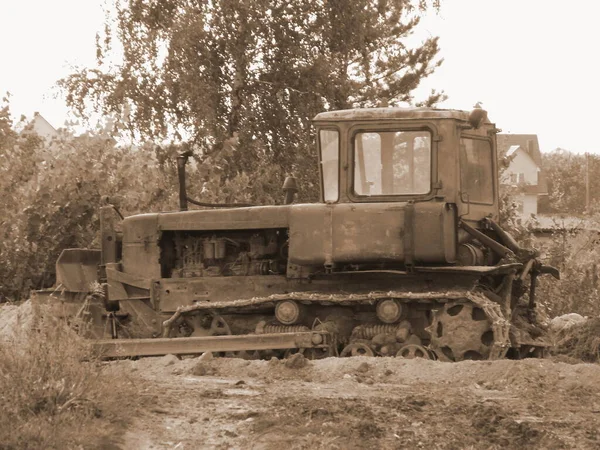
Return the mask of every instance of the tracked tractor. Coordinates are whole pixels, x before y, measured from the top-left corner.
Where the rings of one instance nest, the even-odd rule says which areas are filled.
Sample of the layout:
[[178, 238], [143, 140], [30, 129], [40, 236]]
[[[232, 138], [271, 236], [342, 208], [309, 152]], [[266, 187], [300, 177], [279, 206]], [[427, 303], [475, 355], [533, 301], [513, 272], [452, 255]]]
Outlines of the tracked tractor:
[[[179, 156], [180, 211], [142, 214], [121, 218], [112, 206], [101, 207], [101, 250], [66, 249], [57, 263], [58, 285], [64, 302], [82, 305], [96, 326], [92, 334], [108, 357], [213, 352], [224, 355], [254, 358], [290, 355], [299, 352], [310, 358], [355, 355], [434, 358], [451, 361], [541, 356], [546, 345], [535, 322], [535, 285], [539, 274], [559, 272], [540, 263], [534, 250], [524, 249], [498, 224], [498, 167], [495, 136], [499, 130], [488, 119], [485, 110], [462, 111], [420, 108], [379, 108], [324, 112], [314, 117], [322, 201], [312, 204], [294, 203], [295, 179], [285, 179], [283, 204], [266, 206], [210, 205], [189, 198], [185, 178], [187, 155]], [[189, 204], [202, 205], [202, 209], [189, 210]]]

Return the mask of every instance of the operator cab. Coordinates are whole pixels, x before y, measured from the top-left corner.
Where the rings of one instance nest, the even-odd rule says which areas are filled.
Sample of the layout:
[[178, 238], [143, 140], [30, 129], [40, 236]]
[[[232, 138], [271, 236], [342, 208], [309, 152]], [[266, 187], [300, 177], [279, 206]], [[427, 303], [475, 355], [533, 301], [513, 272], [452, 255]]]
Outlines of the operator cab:
[[348, 110], [320, 113], [314, 120], [317, 130], [322, 186], [322, 201], [326, 203], [372, 202], [442, 201], [455, 204], [466, 219], [480, 219], [487, 216], [497, 216], [498, 208], [496, 178], [497, 173], [495, 135], [498, 130], [487, 119], [485, 111], [476, 108], [472, 113], [461, 111], [424, 108], [377, 108]]

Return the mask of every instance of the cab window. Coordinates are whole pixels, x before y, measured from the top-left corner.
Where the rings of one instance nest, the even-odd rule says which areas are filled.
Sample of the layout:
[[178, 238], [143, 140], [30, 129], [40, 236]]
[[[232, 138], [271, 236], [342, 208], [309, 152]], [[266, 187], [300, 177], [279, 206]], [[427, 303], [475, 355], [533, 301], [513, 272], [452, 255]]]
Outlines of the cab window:
[[321, 163], [322, 173], [322, 181], [324, 200], [326, 202], [334, 202], [338, 200], [339, 196], [339, 134], [337, 130], [320, 130], [319, 135], [319, 143]]
[[491, 145], [489, 141], [484, 139], [474, 139], [461, 137], [460, 154], [461, 176], [461, 197], [464, 202], [469, 202], [489, 204], [494, 204], [493, 167], [493, 154]]
[[431, 189], [431, 134], [427, 131], [382, 131], [372, 132], [357, 132], [353, 140], [354, 149], [354, 176], [353, 189], [355, 194], [359, 196], [378, 196], [427, 194]]

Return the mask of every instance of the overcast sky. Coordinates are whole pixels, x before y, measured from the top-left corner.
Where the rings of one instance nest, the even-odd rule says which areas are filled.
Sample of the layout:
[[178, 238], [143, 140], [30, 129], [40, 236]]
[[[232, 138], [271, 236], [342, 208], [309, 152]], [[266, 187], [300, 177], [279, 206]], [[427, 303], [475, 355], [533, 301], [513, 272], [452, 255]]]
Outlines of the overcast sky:
[[[479, 100], [488, 111], [490, 119], [505, 132], [538, 134], [542, 152], [559, 147], [573, 151], [600, 153], [600, 139], [594, 134], [599, 118], [596, 109], [600, 103], [600, 67], [598, 45], [600, 41], [600, 2], [592, 0], [442, 0], [441, 13], [428, 15], [422, 23], [420, 34], [440, 36], [441, 55], [445, 61], [435, 74], [423, 82], [421, 98], [432, 88], [443, 89], [450, 98], [439, 107], [469, 110]], [[16, 119], [22, 114], [30, 116], [37, 110], [56, 127], [62, 126], [68, 115], [62, 99], [55, 97], [54, 82], [69, 72], [72, 65], [94, 65], [95, 34], [103, 25], [102, 0], [0, 0], [0, 93], [12, 92], [11, 108]]]

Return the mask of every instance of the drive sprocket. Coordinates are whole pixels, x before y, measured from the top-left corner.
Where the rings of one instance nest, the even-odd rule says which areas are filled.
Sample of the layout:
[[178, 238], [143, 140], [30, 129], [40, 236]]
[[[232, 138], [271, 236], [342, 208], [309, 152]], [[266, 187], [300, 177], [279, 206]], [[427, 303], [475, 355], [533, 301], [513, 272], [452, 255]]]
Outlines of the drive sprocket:
[[431, 335], [430, 348], [434, 351], [440, 360], [447, 361], [478, 360], [489, 359], [495, 342], [494, 330], [492, 318], [487, 315], [483, 308], [466, 300], [446, 303], [443, 308], [435, 312], [431, 326], [427, 328]]

